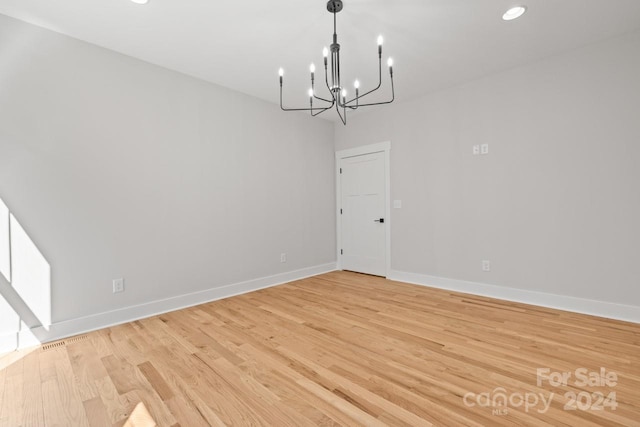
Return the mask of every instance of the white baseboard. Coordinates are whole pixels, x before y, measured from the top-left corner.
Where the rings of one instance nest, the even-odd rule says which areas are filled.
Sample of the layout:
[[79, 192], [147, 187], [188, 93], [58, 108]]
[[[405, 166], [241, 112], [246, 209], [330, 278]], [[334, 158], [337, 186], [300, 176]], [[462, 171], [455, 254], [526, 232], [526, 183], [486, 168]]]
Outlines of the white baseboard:
[[[20, 349], [132, 321], [270, 287], [336, 270], [336, 263], [334, 262], [215, 288], [106, 312], [84, 317], [54, 323], [47, 329], [40, 326], [14, 334], [0, 336], [0, 353], [14, 350], [17, 343]], [[532, 291], [406, 272], [391, 270], [388, 279], [430, 287], [534, 305], [625, 321], [640, 323], [640, 307]]]
[[54, 323], [47, 329], [41, 326], [35, 327], [21, 335], [19, 347], [23, 348], [51, 341], [153, 316], [213, 301], [262, 289], [336, 270], [336, 262], [296, 270], [202, 291], [173, 297], [93, 315]]
[[387, 279], [398, 281], [458, 292], [482, 296], [562, 310], [619, 320], [640, 323], [640, 307], [580, 298], [506, 287], [473, 282], [392, 270]]

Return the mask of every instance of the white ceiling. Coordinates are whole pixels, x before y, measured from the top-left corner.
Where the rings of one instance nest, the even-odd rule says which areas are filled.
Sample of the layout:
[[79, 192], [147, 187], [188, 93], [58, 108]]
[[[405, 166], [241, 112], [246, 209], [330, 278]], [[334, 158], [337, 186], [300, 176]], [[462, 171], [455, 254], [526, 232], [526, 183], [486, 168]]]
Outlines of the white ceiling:
[[[332, 17], [326, 10], [326, 0], [249, 0], [237, 1], [187, 0], [150, 0], [147, 5], [138, 5], [127, 0], [0, 0], [0, 13], [43, 27], [276, 103], [278, 99], [278, 67], [285, 68], [285, 99], [289, 106], [307, 106], [306, 93], [310, 85], [308, 67], [312, 61], [321, 69], [323, 47], [331, 43]], [[359, 77], [364, 89], [377, 83], [377, 36], [382, 33], [385, 38], [383, 57], [393, 56], [397, 100], [403, 100], [628, 32], [640, 29], [640, 0], [344, 0], [344, 10], [338, 14], [338, 35], [341, 46], [342, 73], [348, 83]], [[522, 18], [507, 23], [500, 19], [504, 11], [515, 4], [526, 4], [529, 10]], [[335, 113], [326, 118], [335, 119]]]

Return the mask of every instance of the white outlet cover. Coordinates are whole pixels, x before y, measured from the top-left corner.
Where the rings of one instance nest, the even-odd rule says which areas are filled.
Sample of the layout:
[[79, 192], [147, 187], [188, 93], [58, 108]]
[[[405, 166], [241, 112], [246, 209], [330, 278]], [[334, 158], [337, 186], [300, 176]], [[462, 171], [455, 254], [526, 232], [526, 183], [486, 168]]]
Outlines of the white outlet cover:
[[489, 153], [489, 144], [483, 144], [480, 146], [480, 150], [481, 154], [485, 155]]
[[400, 200], [394, 200], [393, 203], [393, 208], [396, 209], [400, 209], [402, 206], [402, 201]]
[[473, 155], [479, 155], [480, 153], [480, 146], [478, 145], [474, 145], [473, 148]]
[[124, 290], [124, 279], [122, 278], [118, 279], [114, 279], [113, 282], [113, 293], [117, 293], [125, 291]]
[[483, 260], [482, 263], [482, 270], [487, 272], [491, 270], [491, 264], [489, 260]]

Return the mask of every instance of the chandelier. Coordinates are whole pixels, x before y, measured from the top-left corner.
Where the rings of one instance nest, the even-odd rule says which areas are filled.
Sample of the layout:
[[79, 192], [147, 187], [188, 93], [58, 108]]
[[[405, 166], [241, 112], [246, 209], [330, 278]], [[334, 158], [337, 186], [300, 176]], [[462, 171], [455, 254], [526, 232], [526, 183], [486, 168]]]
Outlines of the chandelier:
[[[343, 2], [339, 0], [328, 0], [326, 9], [333, 14], [334, 28], [333, 41], [329, 49], [323, 48], [325, 76], [325, 81], [329, 94], [325, 99], [316, 93], [315, 84], [315, 65], [311, 64], [310, 68], [311, 80], [311, 87], [308, 91], [309, 103], [309, 108], [284, 108], [283, 103], [283, 93], [282, 95], [284, 70], [280, 67], [279, 71], [280, 93], [280, 108], [285, 111], [309, 111], [312, 116], [316, 116], [330, 109], [335, 108], [342, 122], [346, 125], [348, 110], [355, 110], [361, 107], [388, 104], [394, 101], [393, 68], [393, 63], [390, 57], [387, 62], [391, 83], [391, 99], [383, 102], [363, 103], [359, 100], [378, 90], [382, 83], [382, 48], [383, 40], [382, 36], [378, 36], [379, 81], [376, 87], [360, 95], [360, 84], [358, 80], [354, 81], [355, 95], [352, 99], [347, 99], [347, 92], [341, 81], [340, 66], [340, 44], [338, 44], [336, 28], [336, 14], [343, 9]], [[331, 75], [328, 74], [328, 58], [331, 53]], [[318, 101], [321, 105], [314, 107], [314, 100]]]

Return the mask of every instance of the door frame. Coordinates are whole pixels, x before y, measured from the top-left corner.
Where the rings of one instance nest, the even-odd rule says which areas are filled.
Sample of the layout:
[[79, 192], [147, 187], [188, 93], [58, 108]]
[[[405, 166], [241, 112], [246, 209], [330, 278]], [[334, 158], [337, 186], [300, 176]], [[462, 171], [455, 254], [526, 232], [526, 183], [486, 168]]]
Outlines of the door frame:
[[341, 177], [340, 170], [342, 159], [363, 155], [384, 152], [385, 174], [385, 267], [385, 277], [389, 276], [391, 269], [391, 235], [390, 231], [391, 225], [390, 192], [391, 187], [390, 174], [390, 159], [391, 141], [385, 141], [383, 142], [361, 146], [350, 149], [341, 150], [335, 152], [336, 195], [336, 245], [337, 269], [342, 271], [341, 241], [342, 231], [340, 207], [341, 205]]

